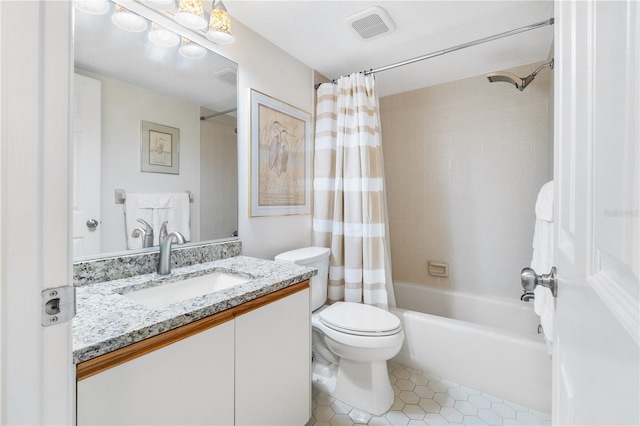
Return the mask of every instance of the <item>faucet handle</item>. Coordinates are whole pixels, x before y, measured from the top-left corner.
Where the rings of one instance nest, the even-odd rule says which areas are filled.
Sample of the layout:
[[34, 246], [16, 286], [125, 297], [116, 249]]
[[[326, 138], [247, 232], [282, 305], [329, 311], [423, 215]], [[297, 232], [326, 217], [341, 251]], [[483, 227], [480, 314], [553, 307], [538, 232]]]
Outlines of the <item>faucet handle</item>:
[[165, 239], [166, 239], [168, 235], [167, 230], [167, 225], [168, 221], [163, 221], [160, 228], [159, 233], [159, 243], [162, 244]]
[[145, 226], [144, 236], [145, 235], [153, 235], [153, 228], [151, 225], [141, 218], [138, 218], [137, 221]]

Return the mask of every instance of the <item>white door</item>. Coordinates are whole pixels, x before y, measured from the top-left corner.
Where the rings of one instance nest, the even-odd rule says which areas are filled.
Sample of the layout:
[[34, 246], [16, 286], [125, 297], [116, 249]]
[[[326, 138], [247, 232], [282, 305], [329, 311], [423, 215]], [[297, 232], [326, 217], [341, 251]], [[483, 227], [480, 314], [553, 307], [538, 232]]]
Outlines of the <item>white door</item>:
[[101, 81], [84, 76], [75, 74], [72, 102], [72, 114], [73, 190], [72, 204], [73, 212], [73, 256], [84, 256], [100, 253], [100, 236], [101, 232], [100, 207], [100, 183], [101, 133]]
[[640, 5], [634, 0], [614, 2], [574, 1], [555, 2], [555, 143], [556, 235], [555, 260], [559, 278], [553, 360], [553, 424], [640, 424], [639, 320], [640, 230], [639, 224], [640, 170], [639, 144], [640, 100], [638, 80], [639, 76]]
[[[22, 2], [18, 1], [0, 1], [0, 100], [0, 170], [0, 237], [0, 322], [0, 425], [22, 424], [37, 425], [49, 424], [66, 425], [74, 423], [75, 379], [71, 349], [71, 322], [60, 322], [48, 327], [41, 326], [41, 290], [71, 285], [70, 203], [69, 94], [72, 71], [71, 44], [71, 2], [63, 1]], [[38, 24], [24, 25], [35, 20]]]

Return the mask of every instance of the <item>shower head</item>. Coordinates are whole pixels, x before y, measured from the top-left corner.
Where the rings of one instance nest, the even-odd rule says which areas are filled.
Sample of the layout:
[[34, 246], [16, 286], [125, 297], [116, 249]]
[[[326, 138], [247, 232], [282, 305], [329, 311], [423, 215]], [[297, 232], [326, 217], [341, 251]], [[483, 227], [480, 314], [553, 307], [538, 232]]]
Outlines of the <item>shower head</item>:
[[554, 63], [553, 59], [548, 63], [544, 64], [540, 66], [530, 75], [524, 78], [522, 78], [514, 74], [506, 72], [494, 72], [486, 74], [486, 76], [490, 83], [497, 82], [506, 82], [514, 85], [518, 90], [523, 91], [533, 80], [538, 73], [543, 69], [547, 67], [553, 68]]

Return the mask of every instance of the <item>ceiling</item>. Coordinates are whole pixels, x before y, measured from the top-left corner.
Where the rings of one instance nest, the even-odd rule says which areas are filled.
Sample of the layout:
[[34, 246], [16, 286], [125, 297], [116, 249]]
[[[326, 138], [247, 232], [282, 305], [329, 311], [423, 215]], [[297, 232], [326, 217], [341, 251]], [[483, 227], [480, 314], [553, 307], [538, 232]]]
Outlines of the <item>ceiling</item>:
[[[531, 1], [406, 1], [402, 0], [362, 1], [268, 1], [225, 0], [225, 4], [231, 16], [328, 78], [333, 78], [398, 62], [545, 20], [553, 17], [553, 0]], [[548, 26], [376, 74], [379, 97], [544, 60], [549, 54], [553, 39], [553, 26]], [[359, 39], [345, 24], [346, 17], [372, 6], [383, 6], [395, 24], [394, 30], [381, 36], [367, 40]]]

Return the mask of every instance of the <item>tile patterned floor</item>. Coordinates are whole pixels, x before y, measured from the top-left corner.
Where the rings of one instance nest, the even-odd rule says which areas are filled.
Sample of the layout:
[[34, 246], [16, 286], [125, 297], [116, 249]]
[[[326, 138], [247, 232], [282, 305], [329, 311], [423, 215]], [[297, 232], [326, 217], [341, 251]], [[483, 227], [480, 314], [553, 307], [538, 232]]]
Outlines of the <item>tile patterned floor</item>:
[[551, 425], [549, 414], [524, 407], [448, 381], [389, 361], [388, 368], [390, 378], [395, 394], [395, 401], [389, 412], [381, 416], [374, 416], [349, 406], [313, 388], [312, 417], [306, 426], [319, 426], [390, 425], [394, 426], [409, 425], [451, 426], [460, 425]]

